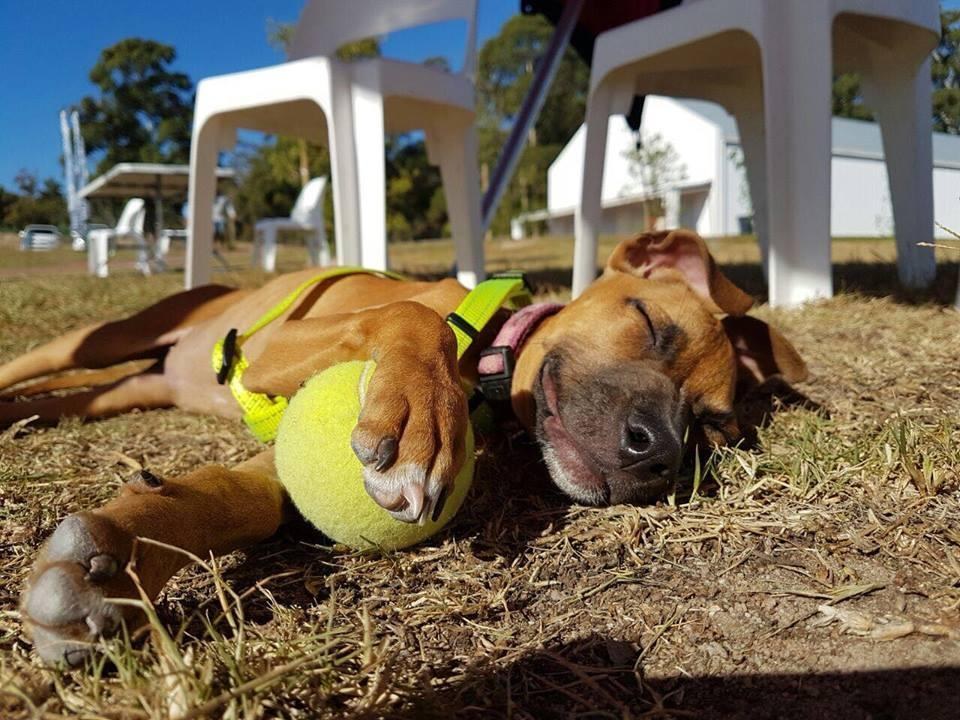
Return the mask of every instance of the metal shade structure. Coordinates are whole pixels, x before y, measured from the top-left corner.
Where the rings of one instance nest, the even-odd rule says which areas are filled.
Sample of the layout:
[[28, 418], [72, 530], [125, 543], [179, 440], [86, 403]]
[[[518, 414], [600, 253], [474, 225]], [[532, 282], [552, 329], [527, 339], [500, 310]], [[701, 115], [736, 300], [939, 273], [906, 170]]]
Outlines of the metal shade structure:
[[[163, 200], [186, 198], [188, 189], [189, 166], [185, 164], [133, 163], [119, 163], [81, 188], [77, 193], [80, 198], [129, 198], [136, 197], [153, 198], [155, 205], [155, 237], [159, 238], [163, 228]], [[235, 176], [234, 170], [229, 168], [216, 168], [217, 183], [232, 181]]]
[[[587, 64], [591, 64], [594, 44], [597, 36], [605, 31], [671, 8], [681, 4], [682, 0], [619, 0], [615, 2], [590, 2], [585, 4], [579, 14], [569, 42]], [[521, 12], [528, 15], [541, 14], [557, 27], [566, 7], [571, 4], [570, 0], [521, 0]]]

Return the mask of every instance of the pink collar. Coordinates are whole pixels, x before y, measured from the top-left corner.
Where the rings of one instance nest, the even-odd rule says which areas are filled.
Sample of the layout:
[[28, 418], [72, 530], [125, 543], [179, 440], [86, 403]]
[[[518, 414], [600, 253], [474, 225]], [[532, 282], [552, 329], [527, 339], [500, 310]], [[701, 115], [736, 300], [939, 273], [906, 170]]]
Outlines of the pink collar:
[[560, 303], [544, 302], [526, 306], [513, 314], [501, 328], [490, 348], [483, 351], [478, 365], [478, 372], [482, 385], [485, 378], [496, 376], [512, 375], [512, 364], [520, 349], [532, 331], [546, 318], [559, 312], [564, 306]]

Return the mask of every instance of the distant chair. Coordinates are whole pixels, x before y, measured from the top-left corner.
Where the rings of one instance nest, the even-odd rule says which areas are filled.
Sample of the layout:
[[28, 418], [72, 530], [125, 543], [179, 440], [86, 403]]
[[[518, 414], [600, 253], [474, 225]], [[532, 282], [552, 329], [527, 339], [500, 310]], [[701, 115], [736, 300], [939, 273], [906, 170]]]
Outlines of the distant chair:
[[[215, 198], [212, 216], [216, 237], [227, 236], [227, 228], [236, 220], [236, 211], [231, 199], [225, 195], [220, 195]], [[169, 253], [172, 242], [177, 241], [187, 242], [188, 234], [187, 229], [165, 228], [161, 232], [157, 246], [157, 261], [166, 269], [166, 257]], [[218, 248], [214, 245], [213, 254], [225, 269], [229, 271], [229, 264]], [[183, 215], [185, 219], [189, 216], [189, 204], [184, 202]]]
[[89, 273], [98, 277], [108, 277], [108, 256], [114, 252], [121, 242], [128, 241], [139, 251], [136, 268], [145, 275], [151, 274], [151, 253], [143, 233], [145, 214], [145, 201], [141, 198], [131, 198], [125, 205], [115, 228], [104, 228], [91, 230], [87, 236], [88, 269]]
[[302, 189], [288, 218], [269, 218], [259, 220], [255, 226], [252, 262], [255, 266], [259, 264], [265, 271], [273, 272], [276, 266], [277, 234], [279, 230], [294, 230], [308, 232], [307, 243], [309, 261], [311, 265], [328, 265], [331, 261], [327, 242], [323, 211], [323, 201], [327, 185], [327, 177], [318, 177], [310, 180]]

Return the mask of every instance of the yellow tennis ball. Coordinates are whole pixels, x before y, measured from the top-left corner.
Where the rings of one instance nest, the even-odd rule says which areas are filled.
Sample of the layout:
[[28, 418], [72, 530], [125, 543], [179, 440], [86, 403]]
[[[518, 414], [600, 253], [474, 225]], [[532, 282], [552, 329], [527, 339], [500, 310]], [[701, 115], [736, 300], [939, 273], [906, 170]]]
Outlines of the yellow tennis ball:
[[312, 378], [292, 397], [281, 421], [275, 445], [275, 462], [279, 477], [295, 505], [302, 515], [332, 540], [355, 549], [381, 548], [389, 550], [407, 547], [423, 540], [437, 532], [452, 519], [464, 500], [473, 478], [474, 462], [474, 440], [472, 428], [468, 422], [466, 438], [465, 459], [438, 520], [427, 519], [422, 525], [397, 521], [368, 495], [364, 487], [361, 463], [351, 448], [351, 435], [359, 417], [361, 400], [376, 364], [372, 361], [352, 361], [335, 365]]

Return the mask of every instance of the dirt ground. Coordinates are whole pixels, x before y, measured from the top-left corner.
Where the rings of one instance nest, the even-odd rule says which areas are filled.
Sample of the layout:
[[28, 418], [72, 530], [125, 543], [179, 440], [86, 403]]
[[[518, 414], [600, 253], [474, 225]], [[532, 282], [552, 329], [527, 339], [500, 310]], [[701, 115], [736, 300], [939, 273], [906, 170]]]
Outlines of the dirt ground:
[[[68, 420], [53, 428], [18, 427], [0, 435], [0, 717], [263, 718], [363, 717], [464, 718], [956, 718], [960, 709], [960, 314], [950, 308], [959, 266], [946, 252], [933, 290], [911, 294], [897, 289], [890, 242], [835, 243], [837, 297], [795, 310], [756, 310], [791, 339], [811, 367], [811, 380], [791, 390], [773, 383], [751, 397], [743, 413], [761, 421], [751, 442], [715, 453], [699, 477], [691, 466], [675, 495], [654, 506], [594, 509], [573, 505], [551, 486], [538, 455], [523, 437], [491, 436], [479, 446], [478, 473], [470, 499], [449, 531], [414, 549], [384, 556], [349, 554], [303, 525], [286, 528], [267, 544], [180, 573], [159, 600], [150, 631], [104, 644], [104, 659], [75, 673], [41, 668], [21, 634], [16, 602], [36, 548], [66, 514], [106, 501], [137, 464], [165, 476], [209, 462], [235, 463], [258, 449], [240, 424], [163, 409], [86, 424]], [[0, 286], [0, 362], [66, 330], [137, 309], [180, 286], [179, 273], [143, 279], [120, 267], [110, 280], [20, 271], [7, 262]], [[491, 245], [492, 263], [530, 268], [541, 295], [564, 296], [570, 240], [543, 239]], [[714, 252], [736, 282], [762, 299], [763, 282], [751, 242], [717, 242]], [[394, 247], [394, 264], [425, 276], [442, 272], [449, 261], [449, 246], [437, 244]], [[258, 274], [236, 271], [228, 279], [254, 284]], [[300, 253], [289, 249], [280, 257], [289, 267], [300, 262]]]

